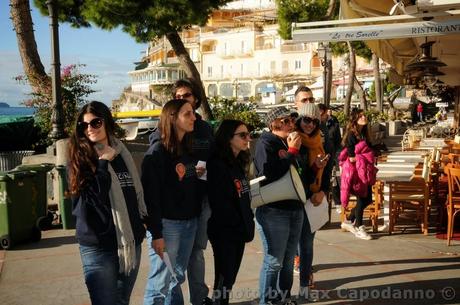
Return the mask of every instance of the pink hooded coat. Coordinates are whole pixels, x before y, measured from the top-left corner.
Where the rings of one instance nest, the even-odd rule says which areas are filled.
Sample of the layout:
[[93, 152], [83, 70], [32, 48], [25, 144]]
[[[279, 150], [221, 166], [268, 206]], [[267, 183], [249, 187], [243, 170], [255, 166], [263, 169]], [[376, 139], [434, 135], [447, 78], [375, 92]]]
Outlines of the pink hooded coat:
[[341, 181], [341, 203], [344, 208], [348, 205], [350, 194], [353, 194], [359, 197], [366, 197], [368, 192], [368, 186], [375, 184], [376, 176], [378, 170], [375, 164], [375, 158], [373, 150], [367, 145], [366, 141], [362, 140], [355, 147], [355, 156], [356, 162], [354, 163], [350, 162], [348, 157], [347, 148], [345, 147], [341, 152], [338, 159], [340, 167], [342, 168]]

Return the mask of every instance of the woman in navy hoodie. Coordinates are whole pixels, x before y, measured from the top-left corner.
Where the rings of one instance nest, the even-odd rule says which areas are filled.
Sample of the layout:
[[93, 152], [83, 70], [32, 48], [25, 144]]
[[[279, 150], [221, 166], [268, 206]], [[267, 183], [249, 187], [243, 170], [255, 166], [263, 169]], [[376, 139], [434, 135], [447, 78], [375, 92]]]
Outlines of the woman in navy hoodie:
[[[154, 296], [153, 303], [180, 305], [184, 303], [183, 297], [180, 285], [185, 281], [185, 274], [194, 243], [198, 220], [201, 210], [201, 203], [203, 192], [198, 179], [196, 165], [198, 160], [192, 155], [192, 134], [196, 117], [191, 104], [182, 99], [173, 99], [164, 105], [160, 119], [160, 128], [161, 140], [154, 143], [146, 154], [142, 164], [142, 182], [145, 192], [145, 199], [148, 211], [153, 215], [153, 251], [148, 252], [150, 257], [157, 255], [166, 262], [169, 257], [173, 272], [161, 272], [160, 268], [166, 268], [166, 264], [155, 265], [151, 264], [148, 281], [149, 286], [161, 285], [160, 294]], [[160, 271], [163, 277], [153, 276]]]
[[213, 298], [214, 304], [225, 305], [229, 303], [229, 294], [235, 281], [243, 255], [246, 242], [252, 241], [254, 234], [254, 216], [250, 206], [250, 190], [245, 171], [249, 163], [249, 154], [248, 147], [250, 136], [247, 126], [242, 122], [237, 120], [224, 120], [217, 131], [215, 139], [216, 149], [214, 154], [208, 162], [207, 167], [208, 173], [209, 201], [211, 209], [211, 216], [208, 222], [208, 234], [214, 253], [214, 259], [215, 273]]
[[147, 216], [142, 187], [138, 173], [130, 153], [122, 143], [114, 137], [115, 124], [108, 106], [99, 102], [92, 102], [82, 107], [78, 115], [75, 129], [69, 143], [69, 187], [73, 202], [73, 214], [76, 218], [76, 237], [80, 246], [80, 251], [86, 285], [93, 305], [110, 305], [129, 304], [130, 297], [138, 272], [141, 254], [141, 244], [145, 235], [145, 230], [141, 219], [147, 224], [147, 228], [151, 231], [152, 227]]

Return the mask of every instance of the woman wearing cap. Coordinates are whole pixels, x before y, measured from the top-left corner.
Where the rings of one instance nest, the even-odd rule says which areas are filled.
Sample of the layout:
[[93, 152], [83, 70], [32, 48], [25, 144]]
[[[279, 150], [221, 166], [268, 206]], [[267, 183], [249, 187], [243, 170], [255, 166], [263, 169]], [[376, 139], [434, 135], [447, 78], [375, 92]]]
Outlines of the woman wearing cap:
[[[191, 151], [191, 134], [194, 127], [195, 115], [191, 104], [182, 99], [174, 99], [166, 103], [162, 110], [159, 124], [161, 139], [152, 145], [147, 152], [142, 163], [142, 183], [144, 187], [146, 204], [149, 211], [153, 218], [154, 225], [152, 234], [153, 242], [153, 251], [149, 251], [149, 257], [157, 255], [164, 260], [165, 264], [151, 265], [147, 282], [147, 287], [158, 285], [159, 292], [153, 296], [152, 300], [144, 300], [146, 304], [183, 304], [184, 302], [180, 285], [185, 281], [185, 274], [194, 242], [198, 219], [201, 211], [201, 200], [202, 196], [196, 169], [197, 161]], [[164, 276], [160, 279], [154, 276], [159, 272]], [[163, 272], [162, 268], [173, 268], [168, 272]], [[168, 257], [171, 264], [168, 266]]]
[[[317, 205], [322, 203], [325, 194], [322, 188], [322, 174], [327, 162], [328, 156], [325, 156], [321, 135], [319, 127], [320, 121], [320, 110], [315, 104], [309, 103], [301, 105], [299, 112], [299, 117], [296, 122], [296, 127], [300, 134], [302, 141], [302, 146], [299, 154], [305, 158], [310, 174], [306, 175], [304, 172], [300, 173], [306, 190], [307, 196], [311, 201], [306, 203]], [[313, 286], [312, 268], [315, 232], [311, 232], [308, 216], [304, 213], [304, 217], [299, 244], [299, 255], [300, 259], [299, 270], [299, 278], [300, 282], [299, 297], [309, 300], [311, 300], [310, 294], [310, 290]]]
[[338, 159], [342, 168], [341, 183], [341, 198], [342, 206], [347, 206], [350, 193], [357, 195], [357, 203], [355, 208], [353, 208], [347, 220], [341, 223], [341, 228], [350, 232], [360, 239], [368, 240], [373, 239], [366, 231], [363, 221], [363, 214], [364, 210], [372, 201], [372, 186], [376, 180], [377, 170], [375, 166], [375, 155], [371, 147], [371, 142], [368, 127], [368, 120], [363, 110], [355, 108], [351, 113], [351, 119], [347, 126], [343, 140], [343, 146], [345, 147], [340, 154]]
[[[280, 302], [287, 304], [291, 303], [291, 297], [290, 293], [293, 281], [293, 265], [296, 248], [299, 241], [301, 227], [303, 220], [303, 203], [298, 200], [283, 200], [270, 203], [256, 208], [256, 214], [257, 228], [260, 234], [264, 250], [264, 257], [260, 275], [259, 291], [261, 305]], [[278, 107], [270, 110], [266, 117], [266, 123], [270, 131], [263, 132], [256, 145], [254, 160], [256, 177], [265, 176], [266, 178], [261, 184], [266, 185], [279, 179], [287, 173], [291, 165], [304, 168], [304, 164], [299, 163], [297, 159], [301, 142], [300, 135], [290, 135], [294, 130], [294, 125], [288, 109], [284, 107]]]
[[73, 214], [76, 218], [76, 237], [78, 241], [85, 279], [92, 304], [104, 305], [129, 304], [130, 296], [137, 277], [141, 256], [141, 245], [145, 235], [143, 221], [151, 232], [153, 227], [147, 215], [141, 182], [131, 154], [121, 142], [114, 136], [115, 124], [109, 108], [104, 103], [93, 101], [83, 106], [77, 117], [77, 123], [69, 143], [69, 190], [72, 196]]
[[224, 120], [220, 125], [215, 138], [216, 147], [214, 155], [209, 160], [207, 165], [208, 173], [209, 201], [211, 209], [211, 216], [208, 222], [208, 234], [214, 253], [214, 304], [219, 305], [225, 305], [229, 303], [229, 294], [235, 281], [243, 255], [246, 242], [250, 242], [254, 236], [254, 215], [250, 206], [250, 190], [248, 180], [245, 174], [245, 170], [249, 163], [249, 155], [248, 147], [250, 136], [247, 126], [242, 122], [237, 120]]

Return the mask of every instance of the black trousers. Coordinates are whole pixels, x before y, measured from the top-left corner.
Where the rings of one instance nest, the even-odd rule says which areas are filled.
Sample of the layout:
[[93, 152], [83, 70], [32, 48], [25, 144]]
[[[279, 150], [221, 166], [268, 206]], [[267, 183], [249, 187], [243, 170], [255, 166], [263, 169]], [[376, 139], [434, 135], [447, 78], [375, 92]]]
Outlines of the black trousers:
[[367, 197], [358, 197], [356, 206], [351, 210], [350, 215], [348, 220], [352, 221], [351, 222], [355, 221], [355, 227], [360, 227], [363, 223], [363, 213], [365, 208], [372, 203], [372, 186], [368, 186], [368, 193]]
[[242, 240], [230, 240], [224, 237], [211, 237], [210, 235], [209, 239], [213, 249], [214, 257], [214, 266], [215, 274], [213, 298], [216, 305], [227, 305], [229, 302], [229, 294], [236, 279], [237, 274], [239, 270], [243, 255], [245, 246], [245, 242]]

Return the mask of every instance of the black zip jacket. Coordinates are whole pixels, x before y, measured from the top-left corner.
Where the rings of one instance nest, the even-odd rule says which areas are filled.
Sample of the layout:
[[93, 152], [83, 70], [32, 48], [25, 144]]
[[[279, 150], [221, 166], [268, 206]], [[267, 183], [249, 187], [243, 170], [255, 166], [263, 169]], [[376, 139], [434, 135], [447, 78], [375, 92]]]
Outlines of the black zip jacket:
[[207, 163], [208, 176], [208, 195], [211, 212], [211, 216], [208, 222], [208, 237], [216, 239], [221, 238], [248, 242], [254, 239], [254, 215], [250, 206], [250, 190], [248, 181], [242, 168], [237, 164], [229, 165], [217, 156], [213, 156]]

